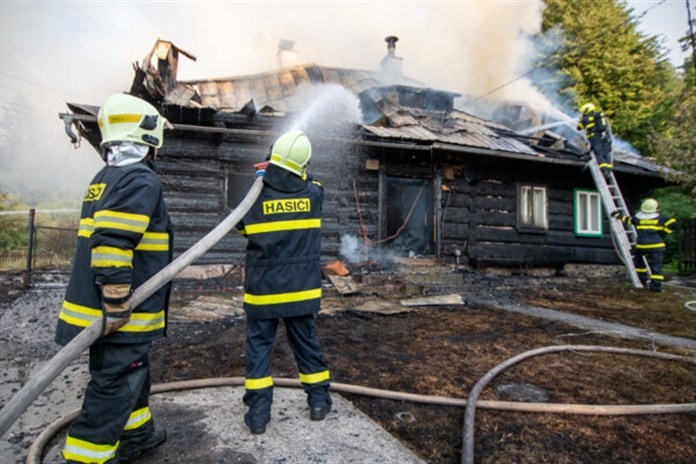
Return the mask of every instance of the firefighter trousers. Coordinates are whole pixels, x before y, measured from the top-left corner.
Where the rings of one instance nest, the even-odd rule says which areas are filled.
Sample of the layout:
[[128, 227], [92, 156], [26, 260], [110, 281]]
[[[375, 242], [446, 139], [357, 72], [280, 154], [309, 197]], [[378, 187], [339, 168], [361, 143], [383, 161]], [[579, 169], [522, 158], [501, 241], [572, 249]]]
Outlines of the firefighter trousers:
[[[271, 374], [271, 357], [279, 319], [257, 319], [247, 318], [246, 361], [246, 374], [244, 403], [249, 409], [245, 419], [248, 425], [255, 426], [262, 425], [270, 421], [270, 411], [273, 398], [273, 386]], [[324, 360], [316, 335], [314, 314], [283, 319], [289, 344], [293, 352], [302, 384], [307, 395], [307, 401], [310, 407], [320, 407], [332, 404], [329, 393], [330, 380], [328, 367]]]
[[91, 379], [87, 386], [80, 414], [70, 427], [63, 452], [63, 457], [69, 462], [88, 463], [105, 463], [115, 460], [118, 447], [128, 442], [137, 443], [145, 439], [153, 432], [154, 424], [149, 408], [150, 379], [149, 358], [150, 343], [143, 344], [98, 344], [91, 346], [89, 354], [89, 367]]
[[[664, 257], [664, 248], [656, 249], [635, 249], [634, 265], [641, 282], [645, 285], [650, 280], [650, 290], [661, 290], [661, 284], [664, 280], [664, 276], [662, 273], [662, 268]], [[646, 265], [646, 260], [649, 268]]]
[[608, 135], [598, 135], [591, 138], [590, 143], [592, 150], [595, 155], [599, 168], [603, 170], [613, 169], [612, 150], [611, 141]]

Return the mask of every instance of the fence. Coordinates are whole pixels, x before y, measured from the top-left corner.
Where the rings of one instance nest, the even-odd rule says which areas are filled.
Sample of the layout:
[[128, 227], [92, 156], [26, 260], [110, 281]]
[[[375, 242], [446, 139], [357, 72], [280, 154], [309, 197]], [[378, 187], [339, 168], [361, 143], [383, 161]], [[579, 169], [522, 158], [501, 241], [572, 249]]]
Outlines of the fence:
[[680, 274], [696, 272], [696, 218], [690, 218], [688, 219], [683, 219], [678, 221], [679, 227], [679, 257], [678, 266]]
[[28, 286], [31, 282], [32, 274], [40, 271], [61, 272], [69, 273], [71, 268], [75, 251], [77, 228], [57, 227], [37, 225], [35, 221], [36, 210], [29, 210], [29, 222], [26, 228], [27, 244], [24, 250], [13, 250], [0, 255], [0, 270], [7, 271], [19, 271], [24, 270], [24, 285]]

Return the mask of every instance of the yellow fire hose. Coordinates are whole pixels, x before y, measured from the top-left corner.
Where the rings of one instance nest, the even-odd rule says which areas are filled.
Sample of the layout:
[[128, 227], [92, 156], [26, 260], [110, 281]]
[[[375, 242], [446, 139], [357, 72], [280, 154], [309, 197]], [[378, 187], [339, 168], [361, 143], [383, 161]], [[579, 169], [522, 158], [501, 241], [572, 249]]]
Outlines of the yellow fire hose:
[[[2, 437], [17, 419], [49, 384], [76, 358], [102, 335], [102, 317], [86, 328], [70, 342], [66, 345], [29, 380], [0, 411], [0, 437]], [[258, 177], [252, 185], [248, 193], [236, 208], [219, 224], [198, 242], [134, 291], [131, 300], [131, 308], [136, 307], [173, 278], [186, 267], [197, 259], [224, 237], [239, 222], [252, 206], [260, 194], [263, 184], [263, 177]]]

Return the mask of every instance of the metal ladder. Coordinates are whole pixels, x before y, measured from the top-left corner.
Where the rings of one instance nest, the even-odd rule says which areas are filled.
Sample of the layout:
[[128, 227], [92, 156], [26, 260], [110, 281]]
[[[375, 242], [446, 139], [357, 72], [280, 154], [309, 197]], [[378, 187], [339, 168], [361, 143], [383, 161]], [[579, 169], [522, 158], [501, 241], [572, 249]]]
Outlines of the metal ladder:
[[637, 274], [632, 255], [632, 250], [636, 243], [637, 239], [637, 233], [633, 225], [628, 224], [624, 225], [621, 219], [612, 217], [611, 213], [617, 210], [626, 216], [631, 215], [626, 205], [613, 173], [611, 171], [606, 178], [597, 164], [596, 157], [592, 154], [588, 165], [596, 186], [601, 196], [605, 211], [608, 216], [616, 251], [626, 268], [629, 279], [635, 288], [642, 288], [643, 286]]

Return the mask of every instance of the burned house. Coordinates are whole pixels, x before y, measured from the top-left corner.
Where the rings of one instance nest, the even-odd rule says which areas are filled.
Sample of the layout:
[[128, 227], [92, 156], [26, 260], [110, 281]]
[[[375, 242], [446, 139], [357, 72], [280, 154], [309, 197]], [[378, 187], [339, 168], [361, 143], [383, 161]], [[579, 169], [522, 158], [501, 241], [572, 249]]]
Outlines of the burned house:
[[[347, 244], [356, 244], [367, 259], [373, 247], [385, 247], [397, 254], [442, 257], [473, 265], [542, 266], [561, 267], [565, 264], [619, 264], [594, 181], [586, 169], [587, 154], [557, 132], [525, 132], [523, 107], [509, 104], [496, 112], [507, 125], [469, 114], [456, 108], [456, 93], [433, 89], [402, 75], [400, 58], [395, 55], [396, 37], [387, 37], [388, 51], [379, 71], [344, 69], [311, 64], [284, 66], [270, 72], [247, 76], [191, 81], [177, 81], [177, 67], [180, 57], [196, 58], [168, 41], [159, 41], [137, 70], [130, 92], [153, 102], [174, 126], [160, 152], [158, 164], [176, 233], [176, 253], [182, 253], [222, 220], [238, 203], [254, 180], [254, 164], [263, 160], [276, 136], [291, 128], [299, 128], [308, 133], [314, 147], [310, 175], [321, 181], [325, 189], [322, 256], [327, 260], [345, 255]], [[615, 172], [628, 205], [634, 206], [651, 188], [663, 185], [657, 167], [639, 157], [625, 156], [615, 160]], [[70, 104], [71, 115], [62, 115], [69, 131], [73, 123], [85, 139], [98, 148], [99, 134], [95, 121], [98, 107]], [[244, 255], [245, 240], [232, 233], [199, 259], [199, 263], [239, 263]], [[292, 42], [282, 41], [278, 61], [292, 51]]]

